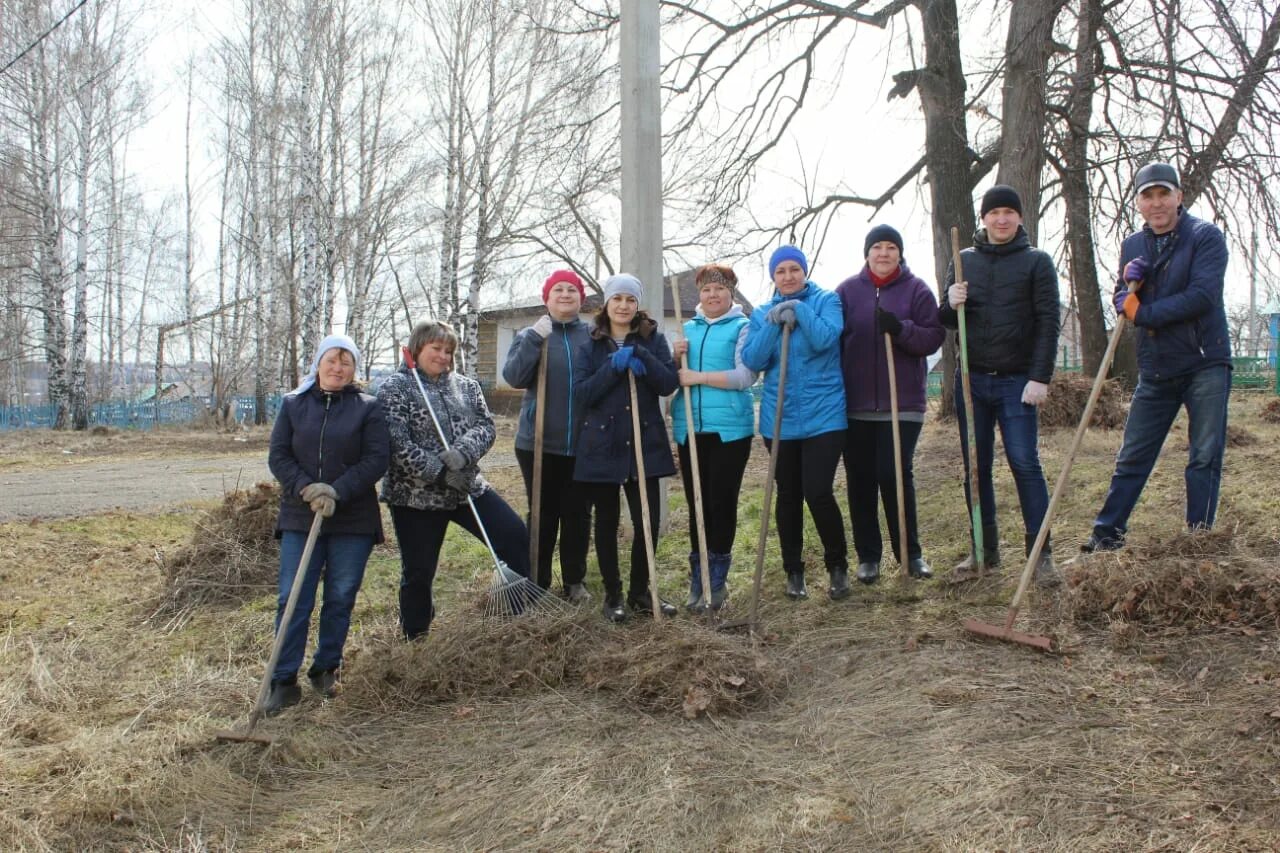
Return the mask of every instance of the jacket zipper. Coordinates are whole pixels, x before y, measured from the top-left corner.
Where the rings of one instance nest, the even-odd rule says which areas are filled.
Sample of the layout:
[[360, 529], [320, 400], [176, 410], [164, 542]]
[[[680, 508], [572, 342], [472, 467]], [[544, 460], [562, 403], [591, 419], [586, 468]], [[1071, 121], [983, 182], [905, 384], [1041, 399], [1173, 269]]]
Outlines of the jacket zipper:
[[[880, 287], [873, 285], [875, 289], [875, 312], [873, 316], [873, 364], [876, 364], [873, 399], [874, 403], [874, 411], [879, 412], [880, 391], [879, 384], [880, 373], [878, 369], [878, 362], [880, 357], [881, 347], [876, 339], [880, 337], [877, 328], [880, 305]], [[889, 367], [886, 363], [886, 372]]]
[[573, 456], [573, 399], [574, 390], [573, 385], [573, 369], [572, 352], [568, 342], [567, 327], [562, 329], [562, 340], [568, 365], [568, 381], [569, 385], [568, 402], [568, 415], [566, 423], [566, 455]]
[[[705, 351], [705, 343], [711, 329], [711, 324], [706, 324], [699, 348], [699, 354], [698, 369], [700, 373], [703, 366]], [[704, 428], [702, 408], [702, 387], [700, 383], [696, 389], [698, 393], [698, 424], [696, 432], [703, 432]]]
[[324, 439], [332, 398], [332, 394], [328, 392], [324, 392], [325, 396], [325, 411], [319, 435], [318, 462], [317, 481], [323, 482], [323, 461]]

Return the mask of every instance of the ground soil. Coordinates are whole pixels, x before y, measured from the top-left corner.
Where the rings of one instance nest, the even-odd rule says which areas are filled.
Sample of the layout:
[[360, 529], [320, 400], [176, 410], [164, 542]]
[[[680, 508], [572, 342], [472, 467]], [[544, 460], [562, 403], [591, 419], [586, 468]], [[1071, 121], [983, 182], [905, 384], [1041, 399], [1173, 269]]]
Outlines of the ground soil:
[[[1033, 591], [1017, 622], [1023, 631], [1055, 634], [1061, 646], [1054, 655], [977, 639], [961, 628], [962, 617], [1001, 622], [1021, 566], [1022, 536], [1012, 481], [1002, 463], [997, 474], [1005, 574], [970, 587], [906, 582], [886, 558], [884, 581], [839, 603], [826, 600], [820, 547], [810, 527], [805, 538], [812, 598], [799, 605], [784, 600], [773, 538], [766, 553], [760, 635], [727, 634], [786, 674], [777, 696], [733, 713], [688, 716], [549, 671], [535, 631], [518, 635], [542, 668], [495, 673], [475, 692], [433, 692], [396, 673], [426, 671], [443, 649], [457, 649], [478, 614], [476, 593], [491, 574], [484, 549], [467, 536], [450, 532], [437, 579], [439, 621], [427, 641], [405, 646], [396, 633], [398, 559], [393, 540], [375, 550], [357, 605], [341, 695], [323, 703], [305, 685], [302, 705], [260, 725], [272, 746], [218, 743], [215, 731], [244, 725], [271, 635], [274, 595], [174, 615], [161, 611], [164, 556], [188, 543], [201, 516], [191, 507], [0, 523], [0, 596], [7, 620], [0, 639], [0, 850], [555, 850], [1268, 851], [1280, 849], [1280, 633], [1267, 625], [1074, 623], [1063, 598]], [[1280, 496], [1274, 452], [1280, 428], [1261, 419], [1262, 399], [1236, 395], [1230, 417], [1258, 441], [1228, 450], [1218, 526], [1255, 560], [1273, 560], [1280, 551]], [[265, 436], [236, 451], [200, 449], [196, 437], [115, 438], [116, 447], [42, 436], [0, 438], [0, 481], [19, 473], [58, 472], [226, 455], [235, 464], [265, 457]], [[941, 577], [964, 552], [966, 532], [955, 424], [932, 419], [915, 456], [922, 540]], [[1058, 560], [1069, 558], [1102, 499], [1120, 438], [1117, 430], [1087, 435], [1055, 529]], [[1133, 541], [1156, 555], [1181, 529], [1185, 421], [1178, 421], [1130, 528]], [[743, 616], [754, 563], [765, 455], [756, 448], [741, 501], [730, 614]], [[682, 598], [688, 545], [683, 495], [674, 487], [670, 523], [656, 560], [664, 593]], [[663, 655], [648, 630], [631, 624], [590, 633], [592, 643], [616, 643], [616, 653]], [[521, 512], [522, 487], [510, 460], [509, 423], [500, 438], [491, 479]], [[1041, 436], [1046, 472], [1053, 485], [1072, 434], [1064, 429]], [[680, 616], [680, 649], [703, 628]], [[587, 581], [600, 601], [595, 568]]]

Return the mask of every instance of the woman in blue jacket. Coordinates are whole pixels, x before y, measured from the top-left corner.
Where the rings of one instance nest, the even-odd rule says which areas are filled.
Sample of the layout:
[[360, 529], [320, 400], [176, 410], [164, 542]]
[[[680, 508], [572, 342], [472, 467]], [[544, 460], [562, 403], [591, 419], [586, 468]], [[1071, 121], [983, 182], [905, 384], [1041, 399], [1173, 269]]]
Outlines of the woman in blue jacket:
[[527, 500], [532, 507], [536, 407], [539, 368], [544, 347], [547, 355], [540, 508], [536, 583], [545, 589], [551, 586], [553, 554], [559, 533], [561, 574], [566, 597], [577, 604], [591, 598], [584, 584], [589, 537], [590, 505], [583, 499], [582, 490], [571, 488], [574, 464], [575, 389], [573, 379], [574, 353], [588, 340], [589, 328], [578, 316], [586, 294], [581, 279], [572, 270], [556, 270], [546, 279], [541, 294], [548, 311], [531, 326], [519, 332], [511, 345], [503, 369], [503, 377], [511, 387], [525, 389], [517, 429], [515, 452], [525, 484]]
[[904, 506], [908, 555], [907, 574], [917, 580], [931, 579], [933, 571], [924, 559], [919, 539], [912, 459], [926, 416], [927, 357], [937, 350], [946, 338], [933, 291], [923, 280], [913, 274], [902, 260], [903, 246], [901, 234], [889, 225], [876, 225], [864, 239], [865, 265], [861, 272], [836, 287], [845, 314], [841, 346], [848, 428], [844, 457], [854, 544], [858, 559], [857, 580], [869, 585], [879, 580], [882, 544], [876, 497], [883, 505], [894, 557], [901, 556], [892, 425], [892, 411], [884, 337], [887, 333], [892, 340], [892, 357], [897, 390]]
[[[803, 558], [803, 505], [807, 503], [823, 546], [832, 600], [849, 595], [846, 535], [842, 515], [833, 492], [834, 475], [844, 447], [846, 428], [844, 386], [841, 369], [840, 340], [843, 310], [837, 295], [808, 280], [808, 261], [796, 246], [786, 245], [775, 250], [770, 260], [770, 272], [777, 291], [771, 300], [754, 310], [742, 358], [746, 367], [765, 374], [759, 430], [768, 448], [776, 438], [780, 443], [776, 474], [777, 490], [776, 522], [787, 579], [786, 595], [793, 600], [807, 599]], [[782, 327], [791, 329], [782, 424], [773, 424], [778, 389]]]
[[[575, 359], [574, 377], [583, 408], [578, 435], [574, 476], [583, 486], [596, 510], [595, 529], [596, 550], [605, 592], [604, 615], [614, 623], [625, 618], [617, 547], [620, 510], [619, 484], [626, 493], [634, 533], [627, 604], [637, 613], [653, 613], [648, 584], [651, 570], [643, 535], [643, 515], [633, 442], [633, 430], [628, 371], [636, 376], [640, 429], [651, 526], [655, 536], [659, 525], [659, 478], [674, 475], [675, 469], [660, 400], [676, 390], [679, 381], [667, 341], [640, 306], [643, 296], [641, 283], [634, 276], [618, 273], [605, 281], [603, 306], [597, 316], [589, 339]], [[675, 615], [675, 607], [661, 600], [662, 615]]]
[[269, 468], [282, 486], [276, 535], [281, 541], [277, 633], [315, 513], [326, 518], [301, 583], [301, 589], [274, 674], [265, 712], [271, 716], [302, 699], [296, 677], [304, 657], [311, 614], [322, 575], [325, 585], [316, 646], [308, 676], [313, 688], [326, 698], [334, 695], [354, 604], [373, 545], [384, 540], [375, 486], [388, 467], [389, 449], [388, 431], [380, 403], [354, 384], [361, 354], [353, 341], [344, 335], [331, 335], [320, 341], [309, 375], [283, 401], [270, 437]]
[[[722, 608], [727, 596], [726, 582], [731, 565], [740, 489], [754, 434], [754, 402], [748, 388], [755, 382], [756, 374], [741, 361], [749, 324], [741, 306], [733, 301], [738, 278], [729, 266], [705, 265], [694, 274], [700, 302], [695, 316], [684, 325], [684, 337], [673, 342], [674, 357], [688, 356], [679, 373], [680, 384], [689, 388], [699, 469], [699, 477], [708, 554], [712, 609]], [[694, 504], [692, 470], [684, 394], [677, 394], [672, 405], [672, 419], [686, 498], [692, 514]], [[703, 596], [697, 525], [690, 521], [690, 590], [686, 607], [696, 609]]]

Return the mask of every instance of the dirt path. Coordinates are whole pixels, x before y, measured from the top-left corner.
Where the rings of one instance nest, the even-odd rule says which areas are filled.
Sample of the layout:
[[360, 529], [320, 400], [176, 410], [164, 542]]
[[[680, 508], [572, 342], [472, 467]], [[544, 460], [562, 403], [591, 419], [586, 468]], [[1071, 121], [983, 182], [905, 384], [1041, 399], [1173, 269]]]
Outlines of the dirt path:
[[0, 522], [32, 518], [71, 517], [119, 509], [142, 510], [187, 502], [215, 499], [238, 484], [243, 487], [262, 479], [270, 479], [264, 453], [248, 455], [182, 455], [156, 459], [130, 459], [0, 471]]

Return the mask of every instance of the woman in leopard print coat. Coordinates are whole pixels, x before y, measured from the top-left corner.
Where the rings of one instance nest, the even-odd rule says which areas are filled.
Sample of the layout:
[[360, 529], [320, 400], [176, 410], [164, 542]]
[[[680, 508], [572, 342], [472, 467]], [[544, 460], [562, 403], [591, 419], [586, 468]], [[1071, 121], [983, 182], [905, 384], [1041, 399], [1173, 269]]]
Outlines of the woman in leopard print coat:
[[480, 531], [468, 502], [470, 496], [500, 559], [520, 575], [528, 576], [529, 539], [524, 521], [479, 474], [478, 462], [495, 441], [494, 421], [478, 383], [453, 371], [453, 356], [458, 341], [456, 333], [444, 322], [422, 322], [413, 330], [408, 347], [448, 442], [449, 450], [440, 439], [409, 366], [387, 379], [378, 391], [391, 439], [390, 466], [382, 487], [381, 500], [389, 505], [401, 552], [402, 575], [400, 589], [401, 626], [408, 640], [426, 634], [434, 615], [432, 588], [441, 546], [450, 521], [481, 539]]

